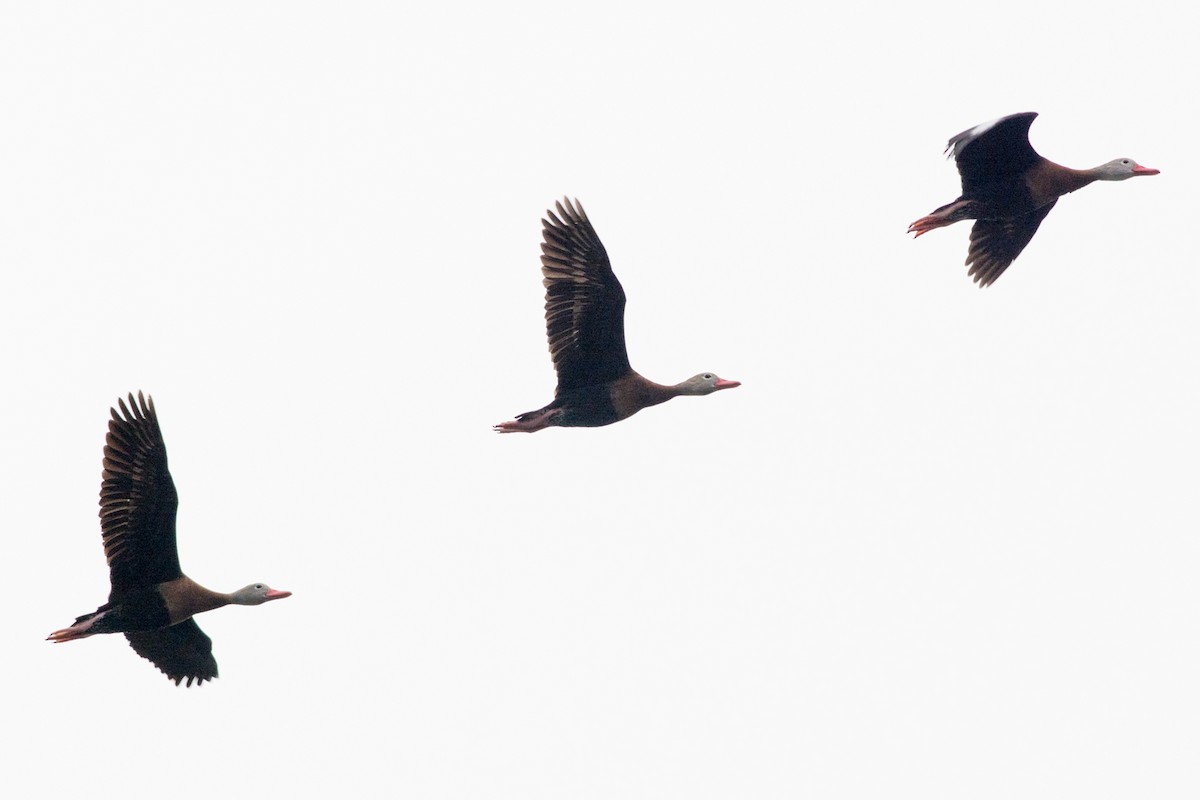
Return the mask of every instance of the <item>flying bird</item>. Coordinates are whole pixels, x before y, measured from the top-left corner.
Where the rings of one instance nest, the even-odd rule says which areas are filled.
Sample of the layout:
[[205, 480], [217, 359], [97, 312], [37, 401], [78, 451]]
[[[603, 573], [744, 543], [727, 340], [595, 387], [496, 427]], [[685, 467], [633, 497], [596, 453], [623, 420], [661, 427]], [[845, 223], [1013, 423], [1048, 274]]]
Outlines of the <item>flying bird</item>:
[[704, 395], [741, 385], [738, 381], [725, 380], [710, 372], [700, 373], [676, 385], [662, 385], [646, 379], [631, 368], [626, 349], [624, 330], [625, 294], [610, 265], [608, 255], [581, 205], [564, 197], [565, 206], [556, 201], [557, 215], [551, 210], [543, 220], [542, 268], [545, 290], [545, 313], [549, 348], [558, 379], [554, 401], [543, 408], [518, 415], [515, 421], [499, 423], [493, 429], [502, 433], [538, 431], [548, 427], [597, 427], [623, 420], [643, 409], [682, 395]]
[[59, 643], [100, 634], [122, 632], [136, 653], [150, 661], [178, 685], [185, 679], [188, 686], [218, 677], [211, 641], [194, 620], [193, 615], [231, 604], [256, 605], [290, 596], [290, 592], [273, 589], [257, 582], [229, 594], [214, 592], [194, 582], [180, 570], [175, 528], [178, 497], [168, 467], [166, 450], [152, 398], [147, 400], [139, 391], [136, 402], [130, 393], [128, 408], [119, 398], [120, 414], [112, 408], [104, 450], [100, 510], [103, 544], [110, 571], [111, 590], [108, 601], [94, 612], [78, 617], [71, 626], [54, 632], [47, 639]]
[[910, 224], [908, 232], [917, 236], [964, 219], [974, 219], [966, 263], [970, 268], [968, 274], [982, 287], [992, 284], [1029, 243], [1043, 220], [1060, 197], [1097, 181], [1119, 181], [1138, 176], [1159, 174], [1159, 170], [1141, 166], [1129, 158], [1118, 158], [1092, 169], [1078, 170], [1059, 165], [1040, 156], [1029, 143], [1028, 132], [1037, 112], [1027, 112], [1010, 115], [978, 125], [951, 138], [946, 147], [947, 156], [954, 156], [961, 177], [962, 193], [959, 198]]

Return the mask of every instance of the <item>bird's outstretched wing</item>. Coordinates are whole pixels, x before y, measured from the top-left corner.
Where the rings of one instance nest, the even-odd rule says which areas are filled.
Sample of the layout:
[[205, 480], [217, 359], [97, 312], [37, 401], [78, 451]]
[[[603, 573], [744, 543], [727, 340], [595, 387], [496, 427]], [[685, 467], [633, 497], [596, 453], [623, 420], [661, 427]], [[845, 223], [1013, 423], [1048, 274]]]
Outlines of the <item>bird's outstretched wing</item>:
[[611, 267], [605, 249], [580, 204], [564, 198], [565, 205], [555, 202], [559, 214], [549, 211], [543, 221], [542, 268], [546, 292], [545, 311], [549, 347], [558, 378], [557, 395], [581, 387], [605, 383], [631, 372], [624, 335], [625, 294]]
[[976, 221], [972, 227], [966, 264], [970, 267], [968, 274], [982, 287], [988, 286], [996, 280], [1029, 243], [1040, 225], [1057, 201], [1053, 201], [1027, 214], [1008, 219], [981, 219]]
[[1037, 112], [1023, 112], [981, 124], [960, 133], [950, 139], [946, 149], [947, 154], [954, 157], [961, 177], [964, 196], [987, 194], [994, 184], [1016, 179], [1042, 159], [1029, 142], [1028, 133], [1031, 124], [1037, 116]]
[[192, 618], [172, 626], [145, 632], [126, 632], [125, 635], [131, 646], [138, 654], [152, 663], [178, 686], [184, 679], [189, 687], [195, 682], [199, 685], [218, 676], [217, 664], [213, 656], [211, 639], [202, 631]]
[[123, 400], [119, 400], [120, 413], [113, 408], [104, 450], [100, 513], [103, 540], [112, 585], [111, 600], [125, 592], [171, 580], [181, 575], [176, 542], [175, 525], [178, 497], [168, 468], [166, 451], [152, 399], [146, 400], [139, 391], [137, 400], [130, 394], [128, 408]]

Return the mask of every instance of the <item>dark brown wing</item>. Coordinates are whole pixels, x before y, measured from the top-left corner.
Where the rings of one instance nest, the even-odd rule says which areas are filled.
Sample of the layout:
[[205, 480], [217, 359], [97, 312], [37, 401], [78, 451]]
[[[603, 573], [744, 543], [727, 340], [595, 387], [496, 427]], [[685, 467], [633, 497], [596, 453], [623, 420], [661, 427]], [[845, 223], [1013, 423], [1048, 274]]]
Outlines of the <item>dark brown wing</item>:
[[1018, 179], [1029, 169], [1043, 159], [1029, 143], [1028, 132], [1031, 124], [1037, 115], [1036, 111], [1011, 115], [973, 127], [951, 138], [947, 145], [947, 154], [954, 157], [961, 177], [964, 197], [986, 196], [997, 190], [996, 185]]
[[189, 688], [194, 680], [199, 685], [218, 676], [217, 664], [213, 656], [211, 639], [204, 633], [192, 618], [172, 626], [146, 632], [126, 632], [125, 635], [131, 646], [140, 656], [147, 659], [178, 685], [185, 679]]
[[611, 267], [605, 249], [580, 204], [565, 198], [566, 207], [556, 202], [558, 216], [551, 210], [543, 221], [542, 268], [546, 290], [545, 309], [549, 347], [558, 378], [556, 396], [577, 388], [605, 383], [631, 372], [624, 339], [625, 294]]
[[1030, 242], [1041, 223], [1055, 204], [1055, 200], [1027, 214], [1007, 219], [981, 219], [976, 221], [971, 231], [968, 255], [965, 263], [970, 267], [968, 274], [982, 287], [994, 282]]
[[179, 577], [181, 573], [176, 544], [175, 522], [178, 498], [168, 467], [166, 450], [152, 400], [146, 401], [139, 391], [136, 403], [131, 393], [129, 408], [119, 399], [120, 414], [113, 408], [104, 450], [100, 511], [104, 547], [109, 566], [112, 589], [110, 600], [129, 590], [150, 586]]

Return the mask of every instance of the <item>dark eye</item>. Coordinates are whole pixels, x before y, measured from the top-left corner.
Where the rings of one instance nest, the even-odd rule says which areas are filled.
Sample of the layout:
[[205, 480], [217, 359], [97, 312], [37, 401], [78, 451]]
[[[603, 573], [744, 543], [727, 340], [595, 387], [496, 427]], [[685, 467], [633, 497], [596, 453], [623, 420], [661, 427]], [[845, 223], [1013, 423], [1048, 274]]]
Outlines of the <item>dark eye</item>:
[[706, 380], [708, 380], [712, 378], [713, 376], [710, 374], [706, 374], [702, 377]]
[[264, 588], [262, 584], [256, 584], [254, 588], [258, 590], [260, 590]]
[[1127, 159], [1125, 159], [1121, 162], [1124, 164], [1128, 164], [1131, 162]]

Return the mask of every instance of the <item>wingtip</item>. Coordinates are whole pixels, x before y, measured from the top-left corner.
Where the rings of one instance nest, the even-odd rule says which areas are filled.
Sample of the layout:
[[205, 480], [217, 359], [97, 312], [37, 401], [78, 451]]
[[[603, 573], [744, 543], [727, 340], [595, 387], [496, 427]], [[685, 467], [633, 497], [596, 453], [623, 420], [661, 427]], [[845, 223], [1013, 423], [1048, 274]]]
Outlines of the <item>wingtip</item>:
[[220, 676], [214, 672], [212, 675], [185, 675], [187, 674], [171, 675], [160, 669], [164, 675], [178, 687], [190, 688], [194, 683], [197, 687], [201, 687], [207, 681], [212, 681]]
[[126, 404], [126, 398], [118, 398], [118, 403], [116, 407], [110, 407], [110, 412], [112, 419], [118, 422], [125, 422], [132, 423], [155, 419], [156, 415], [152, 396], [146, 396], [142, 390], [138, 390], [136, 396], [132, 391], [127, 394], [128, 404]]
[[[561, 201], [556, 200], [554, 204], [558, 212], [556, 216], [553, 209], [547, 209], [546, 215], [560, 226], [566, 226], [566, 221], [586, 221], [587, 217], [582, 205], [578, 199], [564, 195]], [[542, 220], [544, 224], [549, 225], [546, 220]]]

